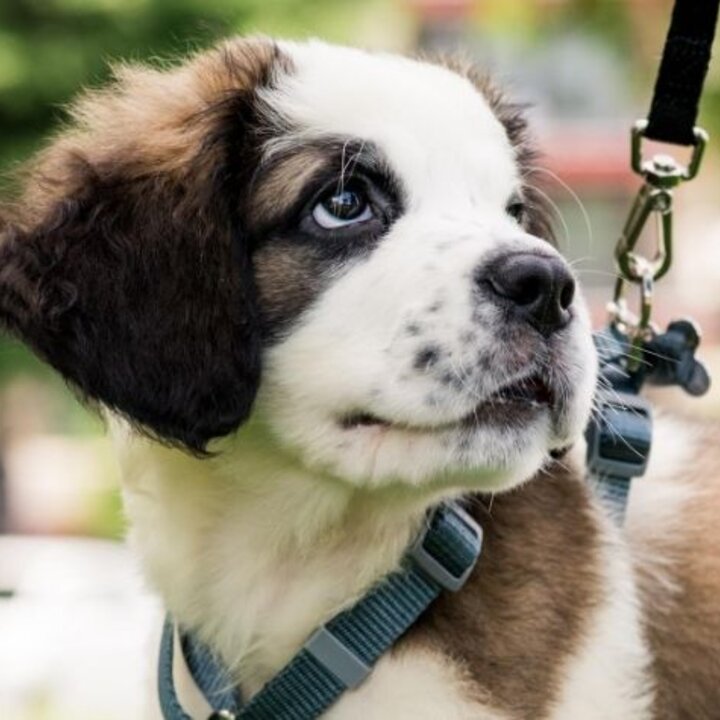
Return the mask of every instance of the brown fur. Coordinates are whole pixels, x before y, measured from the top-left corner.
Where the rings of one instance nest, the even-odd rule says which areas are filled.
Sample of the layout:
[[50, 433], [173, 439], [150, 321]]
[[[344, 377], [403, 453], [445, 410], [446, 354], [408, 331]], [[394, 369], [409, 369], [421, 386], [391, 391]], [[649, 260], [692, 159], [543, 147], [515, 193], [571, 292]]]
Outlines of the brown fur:
[[560, 690], [560, 674], [565, 663], [579, 647], [585, 628], [584, 623], [601, 597], [599, 544], [601, 539], [588, 491], [576, 473], [557, 467], [515, 490], [492, 499], [477, 497], [471, 509], [484, 531], [484, 543], [481, 558], [469, 581], [461, 593], [443, 595], [410, 632], [406, 642], [436, 646], [463, 665], [477, 686], [479, 695], [497, 709], [513, 717], [534, 720], [543, 717]]
[[[627, 530], [629, 539], [640, 560], [637, 569], [642, 599], [646, 612], [647, 632], [654, 660], [654, 672], [656, 679], [656, 720], [717, 720], [720, 716], [720, 557], [720, 452], [718, 448], [719, 424], [701, 426], [694, 424], [698, 439], [696, 460], [677, 477], [666, 479], [692, 491], [689, 500], [676, 510], [681, 516], [669, 529], [661, 526], [642, 529], [634, 523], [632, 513], [628, 518]], [[653, 482], [653, 478], [636, 482]]]
[[39, 222], [54, 209], [55, 204], [81, 190], [86, 179], [77, 166], [89, 167], [101, 174], [114, 175], [120, 165], [126, 180], [142, 179], [152, 175], [160, 179], [167, 174], [186, 181], [189, 171], [196, 169], [198, 159], [204, 155], [204, 162], [209, 171], [217, 160], [217, 148], [209, 144], [215, 114], [225, 101], [269, 82], [273, 73], [290, 69], [288, 60], [281, 55], [274, 44], [263, 38], [229, 41], [180, 65], [166, 69], [121, 64], [114, 68], [115, 81], [104, 88], [86, 92], [69, 108], [69, 128], [28, 167], [25, 195], [19, 205], [20, 215], [10, 219], [27, 225]]
[[172, 70], [120, 67], [116, 82], [106, 89], [86, 94], [70, 111], [75, 124], [40, 156], [31, 171], [21, 203], [9, 215], [0, 246], [0, 323], [17, 334], [68, 379], [85, 397], [102, 402], [156, 437], [203, 453], [209, 439], [230, 433], [248, 416], [259, 381], [261, 336], [249, 245], [244, 236], [242, 216], [243, 193], [259, 160], [258, 133], [265, 129], [255, 91], [290, 66], [270, 41], [251, 39], [231, 41]]
[[317, 266], [323, 264], [320, 259], [314, 256], [312, 250], [304, 246], [294, 246], [290, 243], [277, 242], [260, 247], [255, 256], [255, 276], [263, 319], [263, 325], [273, 333], [280, 331], [293, 319], [309, 306], [324, 286], [325, 281]]
[[295, 152], [287, 154], [266, 173], [264, 173], [253, 194], [253, 214], [259, 222], [270, 221], [283, 214], [294, 204], [328, 162], [326, 149], [317, 145], [306, 145]]

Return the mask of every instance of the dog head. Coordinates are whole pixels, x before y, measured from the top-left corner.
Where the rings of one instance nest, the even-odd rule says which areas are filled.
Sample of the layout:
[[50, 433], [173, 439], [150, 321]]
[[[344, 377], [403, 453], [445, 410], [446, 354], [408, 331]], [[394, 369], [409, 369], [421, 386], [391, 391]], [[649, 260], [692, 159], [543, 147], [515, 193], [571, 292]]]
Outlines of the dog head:
[[84, 396], [127, 418], [143, 433], [201, 454], [212, 439], [230, 435], [255, 411], [283, 445], [293, 449], [307, 465], [360, 484], [421, 483], [440, 476], [469, 473], [486, 489], [506, 487], [533, 474], [552, 450], [568, 445], [583, 430], [594, 385], [595, 364], [586, 313], [568, 266], [551, 244], [549, 222], [539, 195], [526, 179], [533, 160], [521, 115], [483, 79], [463, 68], [312, 43], [279, 43], [254, 39], [231, 41], [172, 70], [121, 68], [112, 87], [86, 95], [73, 109], [74, 124], [36, 162], [19, 206], [6, 219], [0, 251], [0, 320], [61, 372]]

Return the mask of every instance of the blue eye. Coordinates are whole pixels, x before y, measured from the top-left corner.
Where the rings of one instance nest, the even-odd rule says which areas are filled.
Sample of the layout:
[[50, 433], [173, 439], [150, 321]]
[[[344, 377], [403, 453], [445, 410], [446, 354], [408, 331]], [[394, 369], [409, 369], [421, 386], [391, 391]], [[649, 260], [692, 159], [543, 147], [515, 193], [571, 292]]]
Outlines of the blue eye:
[[319, 226], [325, 229], [334, 229], [364, 222], [370, 219], [374, 216], [372, 209], [365, 195], [360, 190], [346, 189], [325, 197], [313, 207], [312, 217]]

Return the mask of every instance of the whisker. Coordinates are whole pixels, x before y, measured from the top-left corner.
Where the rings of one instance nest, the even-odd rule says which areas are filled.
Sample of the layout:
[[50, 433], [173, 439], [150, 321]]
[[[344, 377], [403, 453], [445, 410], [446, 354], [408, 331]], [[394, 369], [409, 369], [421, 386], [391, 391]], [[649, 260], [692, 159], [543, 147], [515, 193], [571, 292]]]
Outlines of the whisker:
[[576, 271], [578, 275], [590, 275], [588, 274], [600, 275], [612, 278], [613, 281], [618, 279], [620, 277], [619, 273], [615, 273], [607, 271], [601, 269], [591, 268], [577, 268]]
[[554, 172], [546, 168], [539, 166], [530, 166], [525, 169], [530, 173], [537, 172], [543, 173], [555, 180], [558, 184], [566, 190], [570, 196], [574, 199], [578, 206], [584, 219], [588, 235], [589, 247], [591, 251], [594, 245], [594, 238], [590, 218], [588, 213], [584, 205], [575, 191]]
[[535, 184], [527, 183], [528, 187], [545, 199], [560, 221], [562, 225], [565, 238], [564, 242], [567, 249], [570, 245], [570, 233], [568, 224], [557, 203], [552, 199], [550, 195]]

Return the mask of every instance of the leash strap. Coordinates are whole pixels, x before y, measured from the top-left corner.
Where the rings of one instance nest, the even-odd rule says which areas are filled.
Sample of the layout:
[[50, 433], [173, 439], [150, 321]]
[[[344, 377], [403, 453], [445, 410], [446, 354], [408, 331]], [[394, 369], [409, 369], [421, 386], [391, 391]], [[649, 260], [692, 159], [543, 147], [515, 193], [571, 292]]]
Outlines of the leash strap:
[[[211, 717], [244, 720], [308, 720], [316, 718], [334, 703], [344, 691], [360, 685], [378, 660], [416, 621], [443, 590], [457, 591], [464, 585], [478, 559], [482, 544], [482, 529], [456, 503], [437, 507], [429, 517], [422, 531], [406, 553], [401, 569], [389, 575], [351, 608], [332, 619], [311, 636], [297, 655], [243, 707], [238, 693], [233, 690], [227, 673], [207, 649], [186, 632], [182, 647], [189, 672], [215, 711]], [[167, 619], [161, 644], [158, 678], [160, 701], [165, 720], [192, 720], [180, 705], [172, 678], [173, 622]]]
[[697, 140], [694, 131], [700, 97], [709, 64], [720, 2], [716, 0], [675, 0], [672, 18], [653, 95], [645, 136], [658, 141], [682, 145], [695, 145]]

